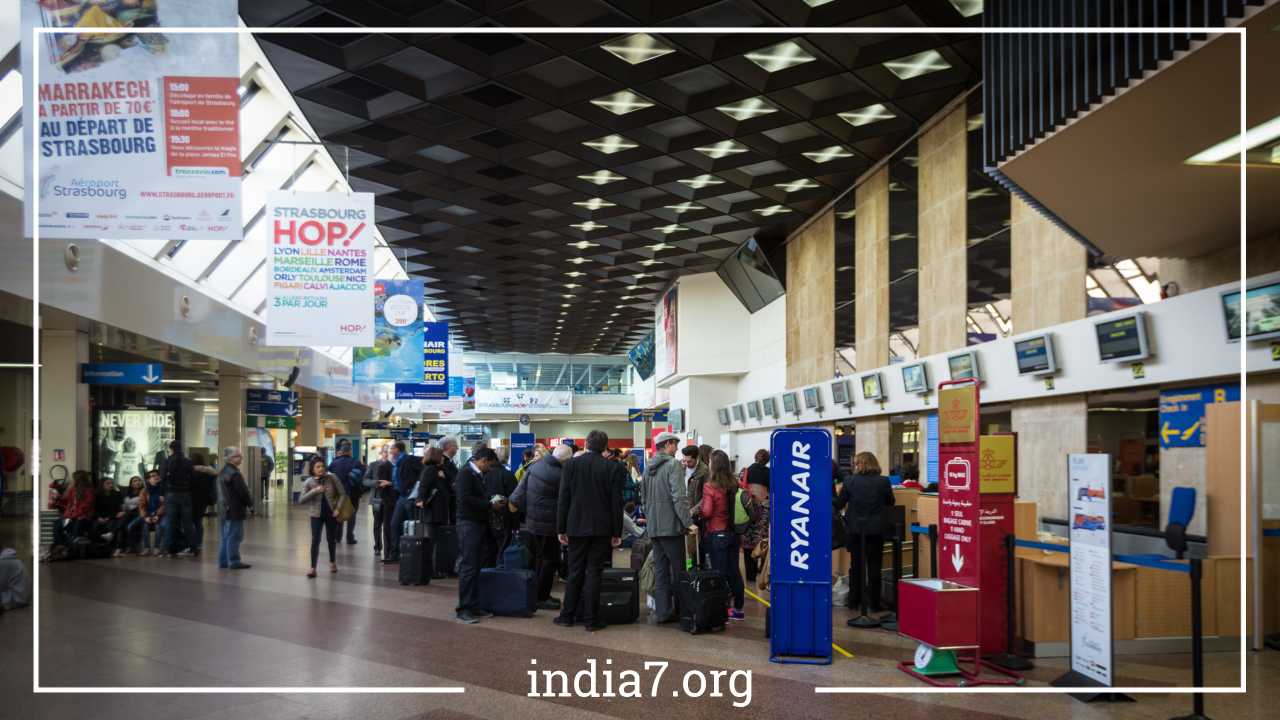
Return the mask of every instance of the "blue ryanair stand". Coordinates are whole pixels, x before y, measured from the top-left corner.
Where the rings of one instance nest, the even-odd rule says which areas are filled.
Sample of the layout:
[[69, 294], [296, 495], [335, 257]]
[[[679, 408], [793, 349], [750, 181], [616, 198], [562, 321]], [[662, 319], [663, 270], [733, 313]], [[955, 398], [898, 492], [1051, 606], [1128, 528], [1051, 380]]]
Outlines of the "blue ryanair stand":
[[828, 664], [832, 662], [831, 550], [833, 480], [831, 459], [832, 437], [828, 431], [820, 429], [779, 429], [771, 435], [770, 661], [780, 663]]

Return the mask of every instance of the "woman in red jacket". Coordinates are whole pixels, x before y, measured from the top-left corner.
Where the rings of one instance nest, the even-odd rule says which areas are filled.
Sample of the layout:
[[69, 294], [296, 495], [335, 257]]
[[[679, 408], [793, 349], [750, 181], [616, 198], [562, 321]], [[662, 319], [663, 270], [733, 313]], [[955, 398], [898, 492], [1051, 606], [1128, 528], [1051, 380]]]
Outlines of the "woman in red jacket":
[[54, 527], [54, 546], [65, 546], [92, 526], [95, 519], [95, 496], [91, 474], [86, 471], [75, 471], [72, 475], [72, 486], [61, 497], [63, 517]]
[[720, 450], [711, 452], [709, 476], [703, 487], [701, 502], [701, 514], [706, 523], [707, 542], [711, 545], [709, 553], [713, 569], [724, 574], [728, 580], [733, 596], [733, 607], [727, 616], [732, 620], [743, 620], [744, 585], [739, 566], [741, 540], [734, 527], [733, 503], [738, 501], [738, 483], [732, 472], [731, 464], [727, 454]]

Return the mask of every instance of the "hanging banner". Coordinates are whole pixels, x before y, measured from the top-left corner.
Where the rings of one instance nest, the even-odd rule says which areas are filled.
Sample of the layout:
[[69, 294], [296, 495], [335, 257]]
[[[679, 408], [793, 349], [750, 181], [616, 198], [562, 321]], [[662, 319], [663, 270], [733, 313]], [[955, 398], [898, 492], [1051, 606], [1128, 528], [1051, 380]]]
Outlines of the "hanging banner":
[[1105, 686], [1113, 685], [1111, 502], [1111, 456], [1107, 454], [1068, 454], [1068, 506], [1070, 510], [1070, 642], [1072, 671]]
[[521, 412], [537, 414], [571, 415], [572, 411], [573, 391], [514, 390], [482, 390], [476, 393], [475, 411], [479, 413], [504, 413]]
[[357, 347], [352, 350], [352, 377], [355, 384], [417, 382], [421, 376], [422, 349], [424, 345], [423, 301], [425, 288], [423, 280], [376, 280], [374, 284], [374, 341], [372, 347]]
[[[25, 207], [32, 207], [33, 193], [39, 192], [39, 231], [43, 238], [213, 239], [238, 240], [242, 238], [239, 121], [239, 39], [235, 33], [186, 33], [138, 32], [165, 27], [237, 27], [239, 14], [235, 0], [178, 1], [22, 0], [23, 147], [26, 166]], [[42, 34], [33, 39], [33, 28], [111, 28], [111, 32]], [[38, 127], [39, 139], [34, 148], [29, 140], [32, 126]], [[23, 225], [30, 236], [32, 219], [28, 212]], [[31, 179], [38, 156], [39, 179]]]
[[450, 397], [449, 368], [449, 322], [430, 322], [425, 324], [423, 364], [420, 382], [430, 391], [429, 399], [446, 399]]
[[271, 224], [268, 234], [268, 282], [266, 320], [267, 332], [266, 345], [374, 347], [373, 247], [374, 197], [371, 193], [298, 193], [274, 191], [267, 193], [265, 216]]
[[661, 381], [677, 372], [678, 342], [678, 286], [674, 285], [663, 294], [656, 307], [655, 314], [654, 360], [654, 381]]
[[651, 331], [636, 345], [627, 352], [628, 359], [641, 380], [648, 380], [653, 374], [655, 367], [654, 353], [655, 349], [655, 334]]

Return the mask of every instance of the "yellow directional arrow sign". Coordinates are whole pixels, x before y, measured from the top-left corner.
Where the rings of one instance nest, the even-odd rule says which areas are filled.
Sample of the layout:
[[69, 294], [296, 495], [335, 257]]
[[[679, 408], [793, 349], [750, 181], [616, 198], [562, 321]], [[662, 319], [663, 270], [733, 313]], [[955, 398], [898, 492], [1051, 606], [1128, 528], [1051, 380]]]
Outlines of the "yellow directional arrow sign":
[[1181, 433], [1181, 437], [1183, 440], [1187, 440], [1191, 439], [1198, 429], [1202, 421], [1197, 420], [1194, 424]]
[[1181, 433], [1175, 428], [1171, 427], [1167, 420], [1163, 425], [1160, 432], [1162, 441], [1166, 443], [1173, 437], [1179, 436]]

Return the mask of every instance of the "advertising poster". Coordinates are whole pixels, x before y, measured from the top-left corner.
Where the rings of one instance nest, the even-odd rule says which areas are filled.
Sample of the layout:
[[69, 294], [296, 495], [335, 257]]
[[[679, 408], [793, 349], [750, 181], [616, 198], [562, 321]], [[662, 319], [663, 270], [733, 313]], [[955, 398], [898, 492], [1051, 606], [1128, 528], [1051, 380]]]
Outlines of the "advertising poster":
[[654, 356], [655, 346], [655, 332], [650, 332], [635, 346], [628, 351], [628, 359], [641, 380], [647, 380], [653, 375], [655, 368], [655, 360]]
[[678, 337], [677, 327], [678, 313], [678, 286], [673, 285], [663, 295], [656, 307], [654, 350], [654, 376], [657, 382], [677, 373]]
[[450, 397], [449, 368], [449, 324], [445, 322], [431, 322], [425, 324], [423, 364], [421, 376], [421, 381], [432, 393], [429, 397], [436, 399], [444, 399]]
[[[45, 238], [242, 239], [238, 38], [234, 33], [187, 34], [137, 31], [169, 27], [237, 27], [238, 13], [235, 0], [22, 0], [23, 108], [27, 204], [39, 192], [39, 231]], [[32, 28], [111, 28], [110, 32], [43, 34], [33, 41]], [[38, 127], [39, 140], [32, 146], [29, 130]], [[39, 181], [30, 179], [39, 156]], [[25, 228], [31, 232], [29, 212]]]
[[271, 225], [268, 235], [267, 346], [331, 346], [374, 347], [373, 239], [373, 195], [369, 193], [298, 193], [274, 191], [267, 193], [265, 213]]
[[1113, 685], [1111, 528], [1110, 475], [1111, 459], [1109, 454], [1069, 454], [1068, 459], [1068, 503], [1070, 510], [1070, 641], [1072, 670], [1105, 686]]
[[476, 410], [476, 386], [474, 374], [464, 376], [450, 375], [449, 380], [449, 398], [461, 400], [461, 410], [472, 411]]
[[353, 349], [352, 364], [353, 382], [357, 384], [388, 383], [411, 383], [421, 380], [422, 349], [425, 337], [423, 315], [424, 281], [420, 280], [377, 280], [374, 284], [374, 341], [372, 347], [357, 347]]
[[170, 410], [123, 409], [119, 410], [102, 410], [97, 413], [94, 442], [95, 464], [98, 478], [112, 478], [118, 486], [127, 487], [132, 476], [144, 477], [148, 470], [158, 467], [167, 455], [168, 446], [176, 437], [177, 412]]
[[515, 412], [537, 414], [570, 415], [572, 411], [573, 391], [505, 390], [479, 390], [476, 394], [475, 410], [479, 413], [510, 413]]

